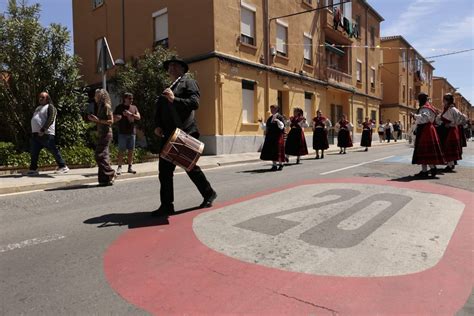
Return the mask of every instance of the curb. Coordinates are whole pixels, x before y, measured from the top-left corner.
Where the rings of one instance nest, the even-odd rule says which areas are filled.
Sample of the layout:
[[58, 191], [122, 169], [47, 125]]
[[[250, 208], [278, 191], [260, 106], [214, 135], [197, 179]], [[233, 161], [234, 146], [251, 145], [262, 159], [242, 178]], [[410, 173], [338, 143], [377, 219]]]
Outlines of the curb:
[[[97, 183], [97, 180], [94, 176], [93, 178], [70, 180], [52, 182], [52, 183], [35, 184], [20, 186], [0, 188], [0, 195], [7, 194], [18, 193], [37, 190], [50, 190], [62, 188], [74, 188], [72, 187], [86, 184]], [[252, 158], [251, 159], [226, 162], [221, 163], [217, 162], [211, 164], [201, 165], [200, 168], [204, 170], [219, 168], [219, 167], [235, 165], [246, 163], [254, 163], [262, 160]], [[122, 174], [117, 178], [118, 180], [125, 179], [130, 179], [143, 177], [156, 175], [158, 178], [158, 169], [153, 171], [147, 171], [138, 173], [134, 175], [130, 174]], [[392, 142], [390, 143], [383, 143], [372, 147], [386, 146], [399, 144], [403, 144], [405, 142]], [[359, 147], [352, 147], [347, 149], [348, 152], [359, 150], [362, 147], [358, 146]], [[338, 148], [325, 150], [326, 153], [339, 152]], [[178, 167], [177, 167], [177, 171], [185, 171]]]

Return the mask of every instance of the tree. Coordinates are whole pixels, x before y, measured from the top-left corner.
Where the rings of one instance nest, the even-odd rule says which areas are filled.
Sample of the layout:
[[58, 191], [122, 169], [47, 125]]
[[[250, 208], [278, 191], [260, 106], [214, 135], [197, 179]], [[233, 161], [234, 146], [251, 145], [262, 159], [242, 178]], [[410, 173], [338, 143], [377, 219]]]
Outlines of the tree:
[[28, 147], [31, 130], [30, 123], [32, 114], [37, 105], [38, 94], [42, 91], [48, 91], [58, 112], [58, 116], [56, 121], [57, 143], [61, 146], [69, 146], [83, 143], [83, 135], [85, 131], [85, 124], [81, 117], [81, 110], [86, 102], [86, 95], [82, 93], [77, 57], [71, 56], [67, 51], [70, 39], [70, 34], [66, 28], [58, 24], [52, 24], [48, 27], [43, 27], [39, 22], [40, 4], [28, 5], [26, 0], [9, 0], [7, 11], [0, 16], [0, 115], [3, 119], [3, 124], [0, 128], [0, 141], [9, 141], [14, 143], [18, 149], [24, 149]]
[[160, 145], [159, 140], [154, 134], [154, 117], [156, 101], [163, 91], [170, 83], [165, 71], [162, 66], [163, 62], [171, 57], [174, 53], [159, 46], [152, 51], [146, 51], [144, 56], [127, 63], [123, 68], [118, 70], [113, 80], [115, 82], [114, 89], [120, 95], [126, 92], [131, 92], [134, 96], [134, 100], [138, 107], [141, 113], [142, 120], [139, 121], [139, 126], [144, 129], [151, 152], [158, 152]]

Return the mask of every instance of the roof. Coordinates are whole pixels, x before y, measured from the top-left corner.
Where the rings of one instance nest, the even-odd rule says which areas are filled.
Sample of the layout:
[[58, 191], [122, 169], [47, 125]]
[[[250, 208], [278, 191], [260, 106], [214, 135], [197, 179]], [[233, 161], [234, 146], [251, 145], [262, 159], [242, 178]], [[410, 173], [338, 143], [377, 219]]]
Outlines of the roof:
[[423, 61], [427, 64], [434, 70], [435, 68], [432, 64], [425, 59], [425, 57], [418, 52], [402, 35], [396, 35], [392, 36], [380, 37], [381, 42], [385, 42], [399, 40], [403, 42], [404, 44], [413, 49], [413, 50], [417, 55], [421, 57]]
[[367, 0], [361, 0], [361, 3], [365, 5], [369, 10], [371, 12], [378, 18], [381, 22], [384, 21], [384, 18], [369, 4]]

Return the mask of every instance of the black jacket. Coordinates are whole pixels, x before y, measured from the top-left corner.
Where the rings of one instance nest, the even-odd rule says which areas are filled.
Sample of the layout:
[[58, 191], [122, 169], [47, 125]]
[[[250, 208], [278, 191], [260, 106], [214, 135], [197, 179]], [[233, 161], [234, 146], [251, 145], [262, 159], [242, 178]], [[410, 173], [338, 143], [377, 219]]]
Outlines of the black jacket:
[[169, 138], [177, 127], [181, 129], [185, 132], [194, 136], [199, 136], [199, 134], [196, 122], [194, 118], [194, 111], [198, 109], [199, 105], [199, 100], [200, 94], [198, 85], [196, 81], [185, 74], [181, 78], [172, 89], [175, 96], [174, 102], [170, 103], [164, 96], [160, 96], [156, 102], [155, 123], [155, 127], [160, 127], [163, 131], [165, 139]]

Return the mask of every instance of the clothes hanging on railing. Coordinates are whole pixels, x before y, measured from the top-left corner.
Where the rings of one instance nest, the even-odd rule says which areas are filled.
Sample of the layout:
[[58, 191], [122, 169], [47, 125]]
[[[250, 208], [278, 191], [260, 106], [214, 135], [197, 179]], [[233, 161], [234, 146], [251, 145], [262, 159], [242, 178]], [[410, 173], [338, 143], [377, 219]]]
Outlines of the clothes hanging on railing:
[[341, 11], [339, 7], [335, 8], [333, 12], [334, 12], [334, 16], [333, 20], [334, 24], [334, 29], [337, 30], [342, 21], [341, 18]]

